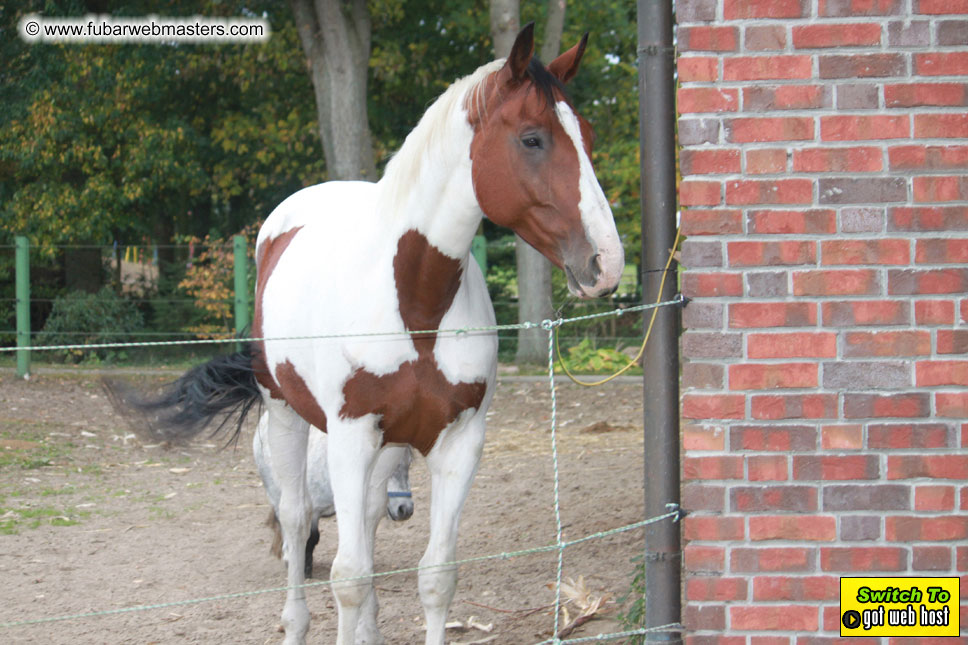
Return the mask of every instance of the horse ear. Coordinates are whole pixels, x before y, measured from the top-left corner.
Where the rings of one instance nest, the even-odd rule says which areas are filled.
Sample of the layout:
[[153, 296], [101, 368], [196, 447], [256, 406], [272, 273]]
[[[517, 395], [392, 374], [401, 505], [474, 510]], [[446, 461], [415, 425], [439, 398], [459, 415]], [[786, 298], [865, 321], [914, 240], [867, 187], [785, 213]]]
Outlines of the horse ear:
[[516, 82], [524, 79], [526, 71], [534, 53], [534, 22], [530, 22], [522, 28], [516, 38], [506, 62], [505, 66], [510, 73], [512, 80]]
[[585, 51], [589, 34], [586, 32], [579, 43], [560, 55], [547, 66], [548, 70], [558, 78], [563, 83], [569, 82], [577, 73], [581, 59]]

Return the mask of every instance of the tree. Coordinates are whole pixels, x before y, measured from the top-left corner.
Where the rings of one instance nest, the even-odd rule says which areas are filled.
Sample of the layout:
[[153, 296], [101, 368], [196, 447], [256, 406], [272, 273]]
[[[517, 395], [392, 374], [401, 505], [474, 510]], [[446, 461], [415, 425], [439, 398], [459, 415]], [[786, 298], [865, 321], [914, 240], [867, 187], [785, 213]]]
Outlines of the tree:
[[367, 116], [367, 84], [371, 42], [371, 22], [366, 0], [291, 0], [291, 5], [314, 90], [320, 136], [330, 179], [362, 179], [377, 180], [372, 141]]
[[[518, 294], [518, 321], [538, 321], [553, 318], [551, 268], [550, 262], [517, 235], [515, 241]], [[519, 0], [490, 0], [490, 24], [496, 57], [506, 57], [520, 28], [519, 9]], [[558, 55], [562, 36], [566, 0], [548, 0], [543, 44], [538, 57], [543, 61], [551, 61]], [[538, 328], [518, 330], [517, 363], [538, 363], [543, 361], [547, 355], [546, 332]]]

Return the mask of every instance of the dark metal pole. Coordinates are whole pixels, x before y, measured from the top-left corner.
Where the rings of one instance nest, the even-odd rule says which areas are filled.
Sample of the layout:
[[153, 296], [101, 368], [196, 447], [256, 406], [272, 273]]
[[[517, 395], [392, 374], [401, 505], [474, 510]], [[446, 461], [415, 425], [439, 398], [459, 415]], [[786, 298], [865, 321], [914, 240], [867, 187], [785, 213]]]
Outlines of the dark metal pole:
[[[674, 62], [672, 0], [638, 0], [638, 32], [642, 229], [642, 269], [664, 268], [674, 242], [676, 226]], [[645, 517], [654, 517], [669, 511], [667, 504], [679, 504], [679, 373], [678, 350], [679, 311], [677, 307], [659, 308], [644, 357], [645, 478]], [[645, 534], [646, 588], [645, 626], [649, 628], [680, 622], [681, 606], [681, 561], [680, 524], [671, 520], [647, 525]], [[659, 294], [662, 272], [644, 272], [643, 277], [643, 300], [653, 303]], [[645, 641], [666, 644], [682, 642], [678, 630], [648, 633]], [[676, 266], [672, 263], [660, 300], [671, 300], [676, 292]]]

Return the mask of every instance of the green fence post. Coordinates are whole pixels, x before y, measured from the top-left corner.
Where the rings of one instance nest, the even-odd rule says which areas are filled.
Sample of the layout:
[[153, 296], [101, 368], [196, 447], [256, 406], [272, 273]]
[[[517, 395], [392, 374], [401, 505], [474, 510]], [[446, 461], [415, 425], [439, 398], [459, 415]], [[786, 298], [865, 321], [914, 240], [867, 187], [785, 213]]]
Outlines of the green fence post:
[[[247, 334], [250, 323], [249, 314], [248, 258], [247, 253], [247, 241], [245, 236], [237, 235], [233, 237], [234, 255], [234, 315], [236, 336], [241, 338], [243, 334]], [[236, 347], [239, 352], [243, 348], [240, 342]]]
[[472, 254], [475, 258], [485, 276], [487, 275], [487, 256], [486, 239], [484, 235], [477, 235], [473, 238], [472, 247]]
[[[29, 244], [26, 236], [16, 236], [15, 241], [16, 250], [15, 255], [15, 280], [17, 344], [19, 348], [29, 348], [31, 343], [30, 336], [30, 288], [29, 265]], [[30, 366], [30, 351], [26, 349], [19, 349], [17, 353], [17, 376], [23, 378], [29, 378]]]

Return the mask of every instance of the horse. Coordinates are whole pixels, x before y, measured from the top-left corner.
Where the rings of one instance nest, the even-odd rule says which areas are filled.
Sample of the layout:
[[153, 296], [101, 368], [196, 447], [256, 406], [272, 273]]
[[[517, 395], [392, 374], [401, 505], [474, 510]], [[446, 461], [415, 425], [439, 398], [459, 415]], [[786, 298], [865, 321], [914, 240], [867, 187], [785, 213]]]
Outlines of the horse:
[[419, 564], [418, 590], [426, 621], [426, 645], [444, 644], [446, 616], [457, 585], [456, 544], [460, 514], [483, 452], [486, 413], [496, 385], [497, 347], [494, 312], [483, 275], [469, 250], [483, 217], [515, 232], [564, 272], [570, 292], [579, 299], [606, 296], [616, 289], [624, 264], [624, 253], [611, 210], [591, 164], [593, 130], [569, 100], [564, 85], [577, 74], [588, 36], [546, 65], [534, 58], [533, 23], [519, 31], [508, 57], [486, 64], [451, 85], [426, 111], [377, 182], [333, 181], [302, 189], [284, 200], [266, 219], [257, 237], [253, 340], [237, 352], [193, 368], [141, 409], [156, 411], [161, 439], [186, 440], [199, 433], [212, 418], [238, 410], [240, 417], [259, 400], [265, 407], [273, 472], [279, 486], [278, 516], [286, 548], [287, 592], [282, 618], [286, 645], [303, 645], [311, 621], [305, 595], [304, 545], [309, 537], [312, 511], [307, 485], [307, 444], [311, 426], [327, 433], [327, 462], [337, 520], [338, 545], [331, 569], [331, 589], [337, 601], [337, 645], [384, 642], [377, 625], [378, 606], [372, 582], [374, 536], [387, 501], [386, 480], [410, 446], [424, 455], [431, 481], [430, 538]]
[[[310, 518], [310, 535], [306, 543], [304, 571], [306, 578], [311, 578], [313, 569], [313, 552], [320, 539], [318, 524], [320, 518], [333, 516], [335, 512], [332, 489], [329, 479], [326, 460], [327, 450], [326, 435], [316, 429], [310, 429], [307, 446], [307, 485], [312, 510]], [[284, 542], [278, 520], [278, 509], [280, 493], [271, 465], [271, 458], [268, 440], [268, 413], [263, 413], [253, 436], [253, 457], [272, 508], [266, 523], [274, 532], [275, 536], [270, 551], [277, 557], [283, 558]], [[412, 457], [410, 450], [406, 450], [387, 482], [387, 497], [386, 515], [393, 521], [404, 521], [412, 516], [414, 508], [409, 482], [409, 473]]]

